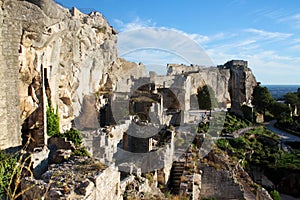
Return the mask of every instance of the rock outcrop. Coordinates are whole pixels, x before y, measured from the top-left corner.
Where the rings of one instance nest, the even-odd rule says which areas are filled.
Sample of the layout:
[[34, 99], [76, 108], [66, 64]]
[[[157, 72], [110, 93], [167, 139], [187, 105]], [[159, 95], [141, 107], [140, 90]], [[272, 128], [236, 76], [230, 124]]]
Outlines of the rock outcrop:
[[61, 131], [69, 130], [72, 120], [83, 112], [82, 108], [84, 103], [92, 97], [105, 82], [105, 78], [107, 74], [111, 75], [115, 88], [119, 87], [126, 88], [129, 79], [146, 74], [144, 67], [118, 58], [116, 46], [117, 38], [117, 31], [112, 28], [101, 14], [97, 12], [93, 12], [88, 15], [81, 13], [75, 8], [69, 10], [62, 7], [50, 0], [2, 0], [0, 9], [1, 27], [0, 31], [1, 43], [1, 54], [0, 58], [1, 66], [0, 72], [1, 80], [1, 119], [0, 148], [6, 148], [21, 145], [21, 128], [23, 133], [23, 140], [27, 139], [26, 135], [30, 135], [33, 140], [34, 146], [41, 146], [46, 143], [45, 132], [45, 112], [50, 103], [53, 108], [57, 108], [60, 119]]
[[[209, 85], [214, 91], [216, 95], [218, 102], [224, 106], [231, 107], [231, 111], [241, 114], [240, 108], [242, 104], [247, 104], [251, 103], [253, 89], [257, 84], [256, 80], [251, 70], [248, 66], [247, 61], [237, 60], [233, 60], [217, 67], [190, 66], [171, 64], [168, 65], [168, 75], [174, 75], [183, 74], [191, 77], [191, 92], [192, 97], [197, 93], [197, 89], [202, 87], [205, 85]], [[190, 105], [195, 105], [192, 101]]]
[[107, 167], [101, 163], [88, 158], [83, 158], [75, 157], [62, 164], [56, 164], [50, 165], [49, 170], [43, 174], [40, 180], [33, 179], [29, 177], [23, 178], [22, 189], [26, 192], [22, 195], [22, 199], [47, 199], [51, 200], [66, 199], [83, 199], [90, 200], [101, 199], [114, 200], [121, 199], [120, 194], [120, 174], [114, 166]]

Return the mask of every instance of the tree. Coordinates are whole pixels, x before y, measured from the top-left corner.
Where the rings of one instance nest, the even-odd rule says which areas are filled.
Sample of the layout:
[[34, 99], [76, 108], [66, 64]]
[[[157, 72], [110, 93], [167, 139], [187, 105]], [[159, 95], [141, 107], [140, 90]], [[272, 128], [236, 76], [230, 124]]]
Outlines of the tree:
[[258, 112], [263, 112], [264, 116], [267, 109], [270, 105], [271, 103], [275, 101], [272, 96], [267, 87], [262, 87], [258, 85], [258, 86], [255, 87], [253, 91], [253, 98], [252, 102]]
[[207, 85], [202, 86], [204, 87], [198, 88], [197, 93], [197, 97], [198, 101], [199, 109], [203, 109], [210, 110], [217, 107], [218, 105], [217, 99], [216, 98], [215, 93], [211, 87]]
[[282, 115], [282, 113], [286, 113], [288, 114], [290, 113], [290, 109], [289, 108], [286, 104], [275, 101], [274, 101], [269, 105], [268, 109], [274, 117], [278, 120], [280, 120], [280, 119]]
[[297, 94], [298, 93], [294, 93], [290, 92], [284, 95], [284, 99], [286, 104], [289, 104], [294, 107], [295, 106], [299, 107], [300, 103], [300, 99]]

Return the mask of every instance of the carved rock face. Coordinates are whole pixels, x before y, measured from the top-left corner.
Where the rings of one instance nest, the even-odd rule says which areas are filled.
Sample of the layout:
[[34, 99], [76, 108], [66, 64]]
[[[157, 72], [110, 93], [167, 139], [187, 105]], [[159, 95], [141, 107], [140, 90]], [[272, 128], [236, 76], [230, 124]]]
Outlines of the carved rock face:
[[[191, 94], [192, 96], [196, 94], [199, 87], [203, 87], [205, 85], [209, 85], [214, 91], [216, 95], [218, 102], [224, 105], [231, 103], [231, 107], [233, 111], [240, 112], [240, 106], [244, 103], [250, 103], [253, 91], [253, 89], [257, 84], [256, 80], [252, 72], [247, 66], [246, 61], [230, 61], [223, 66], [215, 67], [190, 66], [178, 65], [169, 65], [168, 74], [171, 75], [181, 74], [183, 72], [191, 77]], [[195, 108], [197, 106], [193, 105], [191, 106]]]

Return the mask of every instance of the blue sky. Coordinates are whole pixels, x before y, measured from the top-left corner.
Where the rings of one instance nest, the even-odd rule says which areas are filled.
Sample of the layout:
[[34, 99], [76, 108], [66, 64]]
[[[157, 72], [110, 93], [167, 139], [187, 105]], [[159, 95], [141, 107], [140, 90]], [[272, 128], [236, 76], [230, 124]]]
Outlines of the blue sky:
[[55, 0], [66, 8], [76, 7], [83, 12], [98, 11], [102, 13], [113, 27], [117, 29], [121, 36], [124, 32], [141, 28], [153, 27], [158, 28], [168, 28], [176, 31], [188, 37], [200, 45], [212, 60], [215, 65], [222, 64], [229, 60], [236, 59], [240, 59], [247, 60], [250, 67], [258, 80], [264, 84], [289, 84], [300, 85], [300, 1], [296, 0], [283, 1], [281, 0], [247, 0], [187, 0], [185, 1], [179, 0], [98, 0]]

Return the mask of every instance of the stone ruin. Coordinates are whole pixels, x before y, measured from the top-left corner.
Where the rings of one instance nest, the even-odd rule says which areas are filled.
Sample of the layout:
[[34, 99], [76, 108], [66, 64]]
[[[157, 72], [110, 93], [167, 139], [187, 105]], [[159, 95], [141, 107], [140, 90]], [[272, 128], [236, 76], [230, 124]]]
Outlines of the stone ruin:
[[[78, 193], [82, 196], [90, 194], [90, 199], [97, 196], [99, 190], [109, 190], [104, 183], [109, 183], [109, 187], [116, 191], [115, 199], [122, 198], [121, 194], [132, 180], [133, 175], [138, 176], [148, 168], [159, 169], [154, 172], [161, 180], [160, 182], [166, 185], [170, 178], [174, 159], [181, 162], [192, 139], [191, 135], [196, 131], [189, 128], [201, 120], [201, 113], [205, 112], [198, 109], [195, 97], [198, 88], [207, 84], [213, 88], [220, 107], [241, 114], [240, 105], [251, 104], [251, 95], [256, 84], [255, 78], [245, 61], [234, 60], [217, 67], [188, 66], [173, 64], [168, 64], [168, 72], [164, 77], [152, 73], [147, 77], [145, 67], [141, 64], [132, 63], [118, 57], [116, 48], [117, 32], [106, 20], [101, 13], [93, 12], [88, 15], [81, 13], [76, 9], [68, 10], [51, 1], [41, 0], [37, 1], [1, 0], [0, 16], [1, 20], [0, 37], [1, 49], [0, 60], [1, 64], [0, 69], [1, 82], [0, 99], [1, 128], [0, 133], [0, 149], [16, 148], [30, 138], [31, 142], [28, 150], [32, 152], [34, 163], [34, 172], [37, 177], [45, 177], [51, 172], [46, 172], [49, 153], [48, 145], [61, 143], [59, 148], [70, 144], [66, 141], [56, 141], [48, 143], [46, 111], [49, 104], [59, 112], [61, 133], [75, 127], [81, 130], [84, 136], [84, 143], [90, 153], [100, 161], [111, 165], [117, 158], [116, 165], [131, 176], [121, 181], [117, 167], [112, 165], [95, 176], [104, 180], [101, 184], [96, 180], [82, 183], [86, 190]], [[130, 160], [118, 159], [126, 157], [126, 152], [139, 153], [151, 153], [156, 152], [157, 162], [151, 162], [146, 155], [144, 165], [136, 166], [130, 165]], [[73, 163], [65, 163], [67, 166], [55, 164], [48, 167], [55, 172], [56, 168], [67, 168]], [[52, 189], [53, 200], [63, 194], [59, 189]], [[195, 185], [201, 185], [198, 175], [189, 177]], [[183, 184], [182, 188], [192, 188]], [[29, 195], [27, 199], [33, 198], [28, 193], [23, 196]], [[112, 179], [106, 178], [111, 175]]]

